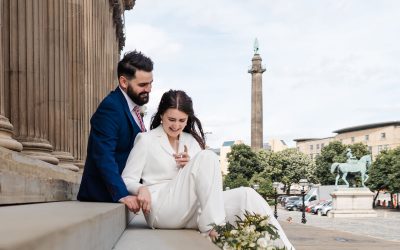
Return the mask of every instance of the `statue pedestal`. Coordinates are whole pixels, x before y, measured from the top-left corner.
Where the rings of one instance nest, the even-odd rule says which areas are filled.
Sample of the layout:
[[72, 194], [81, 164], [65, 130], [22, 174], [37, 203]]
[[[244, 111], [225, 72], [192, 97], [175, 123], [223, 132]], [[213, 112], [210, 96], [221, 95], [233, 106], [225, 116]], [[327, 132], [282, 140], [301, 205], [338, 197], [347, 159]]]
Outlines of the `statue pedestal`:
[[372, 209], [373, 198], [374, 194], [367, 188], [339, 188], [338, 190], [334, 191], [331, 195], [333, 199], [333, 209], [329, 212], [328, 216], [331, 218], [370, 217], [377, 217], [377, 213]]

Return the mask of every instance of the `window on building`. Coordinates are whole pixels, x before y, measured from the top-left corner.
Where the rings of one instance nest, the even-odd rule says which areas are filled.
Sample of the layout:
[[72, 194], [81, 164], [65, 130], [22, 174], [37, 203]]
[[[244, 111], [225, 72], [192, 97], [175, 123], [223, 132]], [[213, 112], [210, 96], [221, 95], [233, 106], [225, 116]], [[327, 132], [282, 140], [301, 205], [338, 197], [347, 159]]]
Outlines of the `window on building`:
[[368, 146], [368, 150], [371, 154], [372, 152], [372, 146]]
[[324, 147], [324, 143], [321, 143], [321, 149]]
[[383, 147], [381, 146], [383, 145], [378, 145], [378, 154], [381, 152]]
[[351, 137], [351, 141], [352, 143], [355, 142], [355, 138], [353, 137]]
[[312, 161], [313, 159], [313, 154], [310, 154], [310, 157]]
[[365, 135], [365, 141], [368, 141], [369, 139], [369, 135]]
[[310, 150], [313, 150], [313, 145], [310, 145]]
[[319, 149], [320, 147], [320, 145], [318, 144], [316, 144], [316, 149]]
[[386, 133], [382, 132], [384, 133], [381, 133], [381, 139], [386, 139]]
[[385, 145], [384, 145], [383, 149], [385, 150], [389, 149], [389, 145], [387, 144]]

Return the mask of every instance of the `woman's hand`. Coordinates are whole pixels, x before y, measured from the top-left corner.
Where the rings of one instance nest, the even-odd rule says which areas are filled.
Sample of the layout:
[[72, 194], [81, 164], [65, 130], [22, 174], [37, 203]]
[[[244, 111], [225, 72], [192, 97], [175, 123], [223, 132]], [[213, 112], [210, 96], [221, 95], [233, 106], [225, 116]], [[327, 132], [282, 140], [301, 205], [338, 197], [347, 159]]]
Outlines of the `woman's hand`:
[[190, 161], [190, 156], [188, 154], [188, 150], [186, 145], [184, 145], [184, 151], [183, 153], [175, 154], [174, 155], [177, 165], [182, 168]]
[[139, 188], [138, 193], [137, 200], [138, 198], [139, 205], [142, 210], [144, 214], [146, 214], [150, 213], [151, 209], [151, 195], [147, 187], [145, 186], [143, 186]]

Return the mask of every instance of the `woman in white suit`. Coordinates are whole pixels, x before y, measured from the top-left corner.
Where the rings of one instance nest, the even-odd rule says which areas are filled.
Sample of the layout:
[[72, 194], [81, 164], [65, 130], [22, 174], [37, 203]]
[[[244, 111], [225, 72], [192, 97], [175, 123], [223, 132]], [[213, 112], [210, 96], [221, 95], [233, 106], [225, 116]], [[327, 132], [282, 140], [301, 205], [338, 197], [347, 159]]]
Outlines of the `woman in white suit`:
[[220, 170], [218, 157], [212, 152], [205, 149], [205, 141], [201, 123], [194, 113], [191, 98], [182, 91], [169, 90], [162, 96], [157, 112], [153, 117], [149, 132], [139, 134], [136, 138], [134, 147], [129, 156], [122, 177], [130, 193], [137, 196], [148, 225], [153, 228], [193, 228], [213, 237], [215, 233], [210, 224], [221, 224], [227, 221], [234, 223], [235, 215], [242, 216], [245, 210], [269, 216], [270, 222], [277, 227], [284, 245], [289, 249], [293, 247], [288, 240], [265, 200], [251, 188], [240, 188], [222, 192], [222, 178]]

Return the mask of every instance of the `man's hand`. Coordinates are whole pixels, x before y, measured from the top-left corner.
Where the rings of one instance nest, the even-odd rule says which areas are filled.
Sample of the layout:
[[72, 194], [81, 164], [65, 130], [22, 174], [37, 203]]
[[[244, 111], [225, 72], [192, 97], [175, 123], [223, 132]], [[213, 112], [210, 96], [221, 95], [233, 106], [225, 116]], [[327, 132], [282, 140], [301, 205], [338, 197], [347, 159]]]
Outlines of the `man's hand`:
[[138, 193], [138, 199], [139, 205], [143, 212], [143, 213], [147, 214], [150, 213], [151, 207], [151, 195], [147, 187], [145, 186], [143, 186], [139, 188]]
[[125, 204], [130, 211], [134, 213], [138, 213], [140, 210], [139, 201], [138, 203], [138, 198], [139, 197], [130, 195], [121, 199], [120, 202]]

